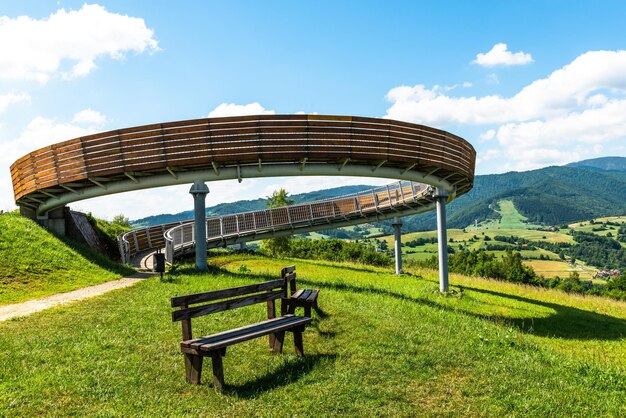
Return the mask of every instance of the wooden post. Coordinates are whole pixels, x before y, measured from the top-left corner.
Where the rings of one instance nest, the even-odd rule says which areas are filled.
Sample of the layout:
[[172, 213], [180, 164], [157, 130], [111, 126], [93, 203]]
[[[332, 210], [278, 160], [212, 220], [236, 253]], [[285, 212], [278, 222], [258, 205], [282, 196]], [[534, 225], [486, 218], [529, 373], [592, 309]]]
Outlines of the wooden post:
[[302, 333], [302, 329], [296, 329], [293, 331], [294, 339], [295, 352], [298, 357], [304, 356], [303, 342]]
[[224, 385], [224, 378], [222, 357], [222, 353], [219, 351], [213, 351], [211, 355], [212, 361], [213, 381], [214, 387], [218, 390], [222, 390]]
[[282, 353], [285, 333], [285, 332], [286, 331], [276, 332], [276, 336], [273, 349], [272, 352], [276, 354], [281, 353]]
[[188, 383], [193, 384], [200, 384], [201, 378], [202, 369], [203, 357], [199, 355], [195, 355], [187, 353], [184, 353], [186, 374], [186, 379]]

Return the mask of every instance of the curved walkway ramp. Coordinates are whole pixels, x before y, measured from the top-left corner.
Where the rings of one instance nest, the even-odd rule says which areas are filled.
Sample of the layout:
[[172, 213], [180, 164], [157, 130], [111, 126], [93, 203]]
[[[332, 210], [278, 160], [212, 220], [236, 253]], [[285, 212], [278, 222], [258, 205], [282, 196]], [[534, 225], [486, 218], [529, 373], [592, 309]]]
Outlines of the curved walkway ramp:
[[[423, 184], [408, 182], [397, 182], [383, 187], [330, 199], [270, 209], [209, 218], [206, 222], [206, 234], [207, 248], [214, 248], [268, 238], [335, 228], [363, 223], [380, 221], [392, 218], [420, 213], [434, 208], [433, 189]], [[194, 224], [192, 220], [184, 222], [166, 224], [133, 230], [119, 237], [120, 251], [125, 262], [130, 263], [138, 254], [144, 260], [147, 251], [165, 247], [166, 260], [172, 264], [176, 256], [192, 252], [195, 248]]]

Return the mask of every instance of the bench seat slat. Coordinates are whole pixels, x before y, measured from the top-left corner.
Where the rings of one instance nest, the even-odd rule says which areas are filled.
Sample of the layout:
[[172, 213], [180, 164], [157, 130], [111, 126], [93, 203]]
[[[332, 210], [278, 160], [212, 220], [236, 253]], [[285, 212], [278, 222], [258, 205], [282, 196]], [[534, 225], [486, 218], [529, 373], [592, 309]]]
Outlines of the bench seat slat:
[[294, 299], [299, 299], [301, 294], [303, 293], [305, 289], [299, 289], [291, 295], [291, 298]]
[[300, 300], [307, 300], [307, 299], [312, 292], [312, 289], [305, 289], [302, 293], [298, 298]]
[[311, 323], [311, 318], [289, 315], [268, 320], [258, 323], [208, 336], [181, 342], [181, 350], [187, 348], [200, 351], [210, 351], [225, 347], [273, 333], [282, 331], [307, 325]]
[[217, 300], [229, 297], [239, 296], [273, 289], [283, 286], [283, 280], [274, 280], [272, 281], [238, 287], [213, 291], [181, 296], [171, 298], [171, 307], [178, 307]]
[[314, 289], [309, 296], [306, 301], [309, 303], [311, 303], [315, 301], [318, 296], [319, 292], [319, 289]]

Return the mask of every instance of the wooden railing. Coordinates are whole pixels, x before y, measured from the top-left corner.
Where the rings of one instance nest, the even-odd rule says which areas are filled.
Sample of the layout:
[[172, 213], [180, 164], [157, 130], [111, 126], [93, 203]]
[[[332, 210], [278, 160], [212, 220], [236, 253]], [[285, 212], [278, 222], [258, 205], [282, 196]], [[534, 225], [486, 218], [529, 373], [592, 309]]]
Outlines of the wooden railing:
[[[100, 195], [157, 186], [144, 180], [156, 176], [171, 176], [173, 183], [180, 172], [217, 172], [224, 167], [259, 166], [259, 177], [263, 166], [293, 164], [301, 165], [330, 163], [372, 167], [372, 177], [376, 177], [378, 167], [399, 169], [393, 178], [408, 179], [413, 171], [447, 181], [459, 196], [472, 188], [474, 177], [475, 151], [471, 145], [460, 137], [438, 129], [393, 120], [344, 116], [298, 115], [258, 115], [252, 116], [202, 119], [149, 125], [94, 134], [55, 144], [32, 152], [17, 160], [10, 168], [17, 205], [39, 213], [66, 203], [94, 196], [94, 188]], [[336, 170], [336, 175], [345, 175]]]

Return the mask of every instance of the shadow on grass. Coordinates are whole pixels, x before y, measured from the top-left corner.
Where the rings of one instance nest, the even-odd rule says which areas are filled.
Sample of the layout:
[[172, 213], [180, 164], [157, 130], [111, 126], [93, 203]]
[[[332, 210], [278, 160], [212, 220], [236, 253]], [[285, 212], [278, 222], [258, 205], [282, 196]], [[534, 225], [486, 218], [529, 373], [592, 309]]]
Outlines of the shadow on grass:
[[[306, 262], [311, 261], [316, 262], [316, 265], [350, 271], [371, 273], [374, 274], [392, 274], [391, 268], [392, 264], [387, 266], [363, 265], [363, 267], [344, 265], [341, 263], [350, 262], [349, 260], [340, 261], [324, 260], [316, 260], [302, 259], [294, 257], [287, 257], [283, 259], [278, 259], [284, 261], [284, 265], [296, 264], [299, 262]], [[277, 258], [258, 252], [251, 250], [238, 250], [240, 251], [226, 252], [217, 252], [209, 255], [209, 259], [235, 253], [243, 255], [249, 255], [255, 258], [262, 258], [274, 261], [276, 262]], [[390, 268], [388, 272], [375, 271], [376, 268]], [[187, 258], [186, 262], [193, 262], [194, 258]], [[351, 261], [355, 263], [359, 263], [356, 261]]]
[[106, 256], [91, 248], [67, 237], [66, 236], [55, 236], [83, 257], [101, 268], [114, 273], [122, 275], [129, 275], [135, 273], [135, 270], [112, 260]]
[[481, 319], [502, 323], [503, 322], [514, 326], [523, 332], [540, 336], [580, 340], [618, 340], [626, 337], [626, 320], [553, 303], [544, 302], [518, 296], [464, 286], [464, 289], [530, 304], [550, 308], [556, 312], [548, 317], [515, 318], [499, 315], [488, 315], [476, 313], [459, 306], [450, 307], [431, 299], [411, 297], [403, 294], [371, 286], [358, 286], [342, 283], [332, 283], [307, 280], [301, 280], [302, 284], [347, 292], [378, 294], [439, 309], [461, 313]]
[[224, 394], [238, 397], [244, 399], [252, 399], [274, 389], [294, 383], [304, 377], [309, 373], [318, 365], [323, 362], [328, 363], [334, 362], [338, 356], [335, 354], [313, 354], [299, 357], [293, 362], [289, 362], [282, 365], [274, 371], [242, 385], [232, 385], [226, 384], [224, 390]]
[[494, 291], [469, 287], [464, 288], [472, 291], [495, 296], [544, 307], [554, 310], [556, 313], [547, 317], [533, 318], [503, 318], [522, 331], [541, 336], [585, 340], [614, 340], [626, 338], [626, 320], [562, 305]]

